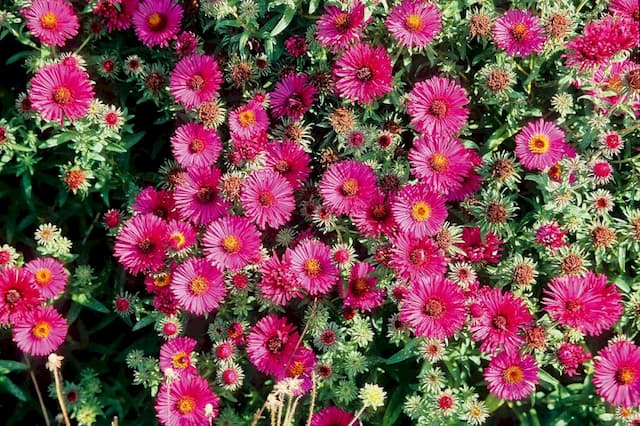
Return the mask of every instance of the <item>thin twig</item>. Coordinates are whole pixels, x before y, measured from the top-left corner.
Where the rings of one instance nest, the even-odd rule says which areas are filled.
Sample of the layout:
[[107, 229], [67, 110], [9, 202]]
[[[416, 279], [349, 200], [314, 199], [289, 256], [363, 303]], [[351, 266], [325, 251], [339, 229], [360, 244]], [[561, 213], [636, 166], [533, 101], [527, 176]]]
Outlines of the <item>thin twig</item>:
[[71, 424], [66, 407], [62, 391], [61, 376], [60, 370], [56, 368], [54, 371], [54, 375], [56, 392], [57, 396], [62, 412], [65, 423], [66, 426], [71, 426]]
[[48, 413], [45, 405], [42, 396], [38, 383], [28, 358], [25, 354], [24, 356], [25, 361], [29, 369], [30, 376], [36, 392], [40, 405], [45, 422], [46, 426], [50, 426], [50, 422]]
[[306, 426], [310, 426], [314, 412], [314, 408], [316, 395], [316, 390], [315, 371], [312, 371], [311, 377], [312, 383], [311, 394], [311, 398], [309, 411], [308, 420], [307, 418]]
[[365, 406], [363, 406], [356, 414], [354, 417], [347, 426], [351, 426], [355, 425], [361, 415], [364, 411], [365, 410]]
[[254, 415], [251, 425], [252, 426], [257, 426], [258, 422], [262, 417], [262, 414], [266, 406], [267, 401], [265, 399], [265, 401], [259, 410], [258, 409]]

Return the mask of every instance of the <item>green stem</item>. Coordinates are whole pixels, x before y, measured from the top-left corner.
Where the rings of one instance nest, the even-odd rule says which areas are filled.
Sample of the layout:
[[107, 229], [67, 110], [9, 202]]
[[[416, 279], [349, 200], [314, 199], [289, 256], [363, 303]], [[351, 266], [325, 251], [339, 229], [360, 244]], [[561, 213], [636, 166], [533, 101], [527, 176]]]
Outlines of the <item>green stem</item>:
[[82, 43], [74, 52], [74, 54], [79, 54], [79, 53], [87, 44], [92, 38], [92, 35], [89, 35]]

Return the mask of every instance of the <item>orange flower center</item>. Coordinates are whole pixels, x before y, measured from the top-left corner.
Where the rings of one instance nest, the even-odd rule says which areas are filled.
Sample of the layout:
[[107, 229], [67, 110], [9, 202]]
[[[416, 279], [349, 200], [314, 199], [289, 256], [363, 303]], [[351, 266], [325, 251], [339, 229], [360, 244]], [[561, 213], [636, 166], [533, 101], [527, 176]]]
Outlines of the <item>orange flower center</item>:
[[429, 113], [436, 118], [440, 119], [445, 117], [447, 113], [448, 109], [447, 104], [444, 100], [437, 99], [433, 101], [429, 107]]
[[205, 293], [209, 289], [209, 284], [208, 280], [204, 277], [198, 276], [191, 281], [189, 287], [189, 288], [193, 295], [199, 296]]
[[166, 273], [165, 273], [158, 276], [154, 279], [154, 286], [160, 288], [166, 287], [170, 283], [171, 279], [170, 274]]
[[506, 383], [512, 385], [521, 383], [524, 378], [524, 373], [522, 369], [518, 366], [510, 366], [504, 370], [503, 374], [503, 378]]
[[167, 24], [167, 20], [164, 15], [157, 12], [153, 12], [147, 19], [147, 23], [150, 30], [155, 32], [159, 32], [165, 29]]
[[423, 201], [418, 201], [413, 204], [411, 211], [411, 215], [413, 219], [419, 222], [423, 222], [431, 217], [431, 208], [429, 204]]
[[189, 365], [189, 358], [186, 352], [182, 351], [181, 351], [179, 352], [178, 352], [172, 356], [172, 364], [175, 368], [184, 369], [188, 367]]
[[203, 151], [205, 147], [205, 145], [204, 141], [198, 138], [193, 138], [190, 142], [188, 147], [190, 152], [196, 154], [194, 153], [199, 153]]
[[321, 269], [321, 265], [319, 260], [315, 258], [307, 259], [304, 263], [303, 268], [307, 276], [314, 278], [318, 276], [320, 273]]
[[54, 13], [50, 12], [47, 12], [41, 16], [40, 19], [40, 23], [43, 28], [47, 30], [53, 30], [57, 28], [58, 24], [58, 19]]
[[547, 136], [539, 134], [532, 136], [529, 141], [528, 146], [530, 151], [535, 154], [543, 154], [549, 151], [550, 146], [549, 139]]
[[246, 128], [252, 125], [256, 122], [256, 117], [255, 113], [251, 110], [246, 110], [239, 113], [238, 120], [241, 126]]
[[194, 91], [200, 91], [204, 86], [204, 82], [205, 82], [202, 76], [197, 74], [196, 74], [189, 79], [188, 83], [187, 83], [190, 89]]
[[53, 95], [53, 99], [56, 104], [63, 105], [67, 104], [71, 101], [72, 97], [71, 91], [68, 88], [64, 87], [59, 87], [54, 91]]
[[526, 25], [522, 23], [519, 23], [514, 26], [512, 30], [511, 29], [512, 36], [516, 41], [520, 41], [524, 38], [527, 31], [527, 29]]
[[31, 330], [33, 336], [37, 339], [43, 339], [50, 335], [51, 329], [51, 325], [49, 322], [45, 321], [37, 321], [33, 326]]
[[424, 306], [424, 313], [428, 316], [433, 318], [438, 319], [442, 317], [445, 311], [445, 307], [442, 300], [437, 297], [430, 297], [426, 302]]
[[45, 286], [49, 285], [52, 279], [52, 274], [50, 270], [45, 268], [41, 268], [43, 269], [38, 269], [35, 274], [35, 280], [37, 284], [41, 286]]
[[350, 178], [345, 181], [342, 185], [340, 189], [342, 195], [347, 196], [354, 196], [358, 194], [359, 190], [359, 185], [357, 180], [353, 178]]
[[615, 377], [617, 382], [622, 385], [627, 385], [633, 382], [636, 376], [635, 371], [629, 367], [625, 366], [616, 371]]
[[411, 32], [417, 32], [421, 31], [424, 27], [424, 20], [418, 15], [414, 14], [410, 14], [406, 17], [405, 21], [405, 25], [407, 30]]
[[617, 93], [621, 92], [623, 88], [623, 84], [622, 80], [618, 77], [614, 77], [610, 79], [609, 79], [607, 83], [604, 86], [604, 90], [609, 91], [613, 91]]
[[186, 239], [183, 233], [179, 232], [180, 231], [175, 231], [170, 235], [170, 239], [174, 242], [175, 248], [180, 249], [185, 245]]
[[433, 171], [440, 173], [448, 170], [449, 165], [449, 161], [446, 156], [440, 153], [436, 153], [429, 158], [429, 165]]
[[335, 25], [336, 29], [342, 32], [346, 31], [349, 27], [350, 26], [350, 22], [349, 15], [345, 13], [341, 13], [335, 17], [333, 21], [334, 25]]
[[222, 239], [222, 247], [225, 252], [231, 254], [237, 253], [240, 249], [241, 244], [239, 239], [234, 235], [229, 235]]
[[189, 414], [195, 410], [196, 406], [196, 402], [194, 398], [190, 396], [183, 396], [178, 400], [177, 405], [177, 407], [178, 411], [182, 414]]
[[304, 366], [302, 362], [298, 361], [295, 361], [288, 367], [289, 377], [297, 377], [304, 373]]
[[362, 296], [362, 295], [367, 293], [369, 289], [369, 285], [367, 280], [365, 278], [360, 277], [353, 279], [351, 282], [351, 289], [352, 293], [356, 296]]
[[269, 191], [264, 191], [258, 195], [258, 201], [260, 205], [264, 207], [268, 207], [272, 206], [275, 201], [275, 197], [273, 193]]

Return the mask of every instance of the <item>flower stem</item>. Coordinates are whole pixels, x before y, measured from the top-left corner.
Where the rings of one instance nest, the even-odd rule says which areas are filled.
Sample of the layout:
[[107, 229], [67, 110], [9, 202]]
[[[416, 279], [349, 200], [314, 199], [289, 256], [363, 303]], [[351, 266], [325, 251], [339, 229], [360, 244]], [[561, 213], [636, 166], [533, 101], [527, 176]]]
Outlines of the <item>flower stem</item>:
[[50, 422], [48, 413], [42, 397], [41, 391], [40, 391], [38, 383], [28, 358], [25, 354], [24, 356], [25, 361], [29, 369], [30, 376], [36, 392], [42, 412], [46, 426], [50, 426]]
[[69, 418], [64, 400], [62, 389], [62, 383], [60, 370], [56, 368], [54, 371], [54, 375], [56, 392], [57, 396], [62, 412], [65, 423], [66, 426], [72, 426]]
[[310, 403], [308, 419], [307, 418], [306, 426], [310, 426], [314, 412], [314, 408], [316, 395], [316, 390], [315, 371], [312, 371], [311, 376], [312, 383], [311, 394], [311, 399]]
[[363, 405], [359, 410], [351, 421], [347, 426], [351, 426], [355, 425], [361, 415], [364, 411], [365, 410], [365, 406]]

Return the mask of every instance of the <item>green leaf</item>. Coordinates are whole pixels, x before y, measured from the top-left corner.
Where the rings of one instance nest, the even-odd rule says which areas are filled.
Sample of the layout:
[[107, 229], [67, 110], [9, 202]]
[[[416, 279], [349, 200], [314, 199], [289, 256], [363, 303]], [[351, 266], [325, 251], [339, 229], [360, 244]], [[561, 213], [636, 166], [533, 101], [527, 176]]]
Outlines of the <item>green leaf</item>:
[[289, 24], [295, 15], [296, 9], [286, 8], [281, 18], [271, 32], [270, 31], [271, 36], [275, 36], [279, 34], [286, 29]]
[[73, 294], [71, 298], [74, 302], [93, 310], [103, 313], [110, 313], [109, 309], [100, 302], [91, 296], [83, 293], [81, 294]]
[[486, 398], [485, 403], [489, 412], [491, 413], [495, 411], [501, 406], [504, 404], [504, 400], [500, 399], [490, 393]]
[[0, 388], [4, 389], [8, 393], [12, 394], [16, 398], [22, 401], [26, 401], [27, 397], [25, 393], [14, 383], [6, 376], [0, 376]]
[[23, 371], [28, 369], [28, 366], [24, 363], [11, 360], [0, 360], [0, 369], [3, 369], [9, 372], [12, 371]]
[[133, 326], [132, 331], [136, 331], [146, 327], [154, 323], [156, 319], [152, 316], [147, 316], [139, 321]]
[[404, 399], [404, 387], [398, 386], [391, 396], [388, 402], [382, 422], [382, 426], [389, 426], [396, 425], [399, 418], [402, 412], [403, 405]]
[[414, 356], [413, 349], [419, 344], [419, 339], [413, 339], [402, 349], [398, 352], [387, 359], [386, 362], [387, 365], [395, 364], [406, 360]]
[[32, 51], [23, 51], [15, 54], [8, 58], [5, 65], [9, 65], [18, 61], [31, 55]]

